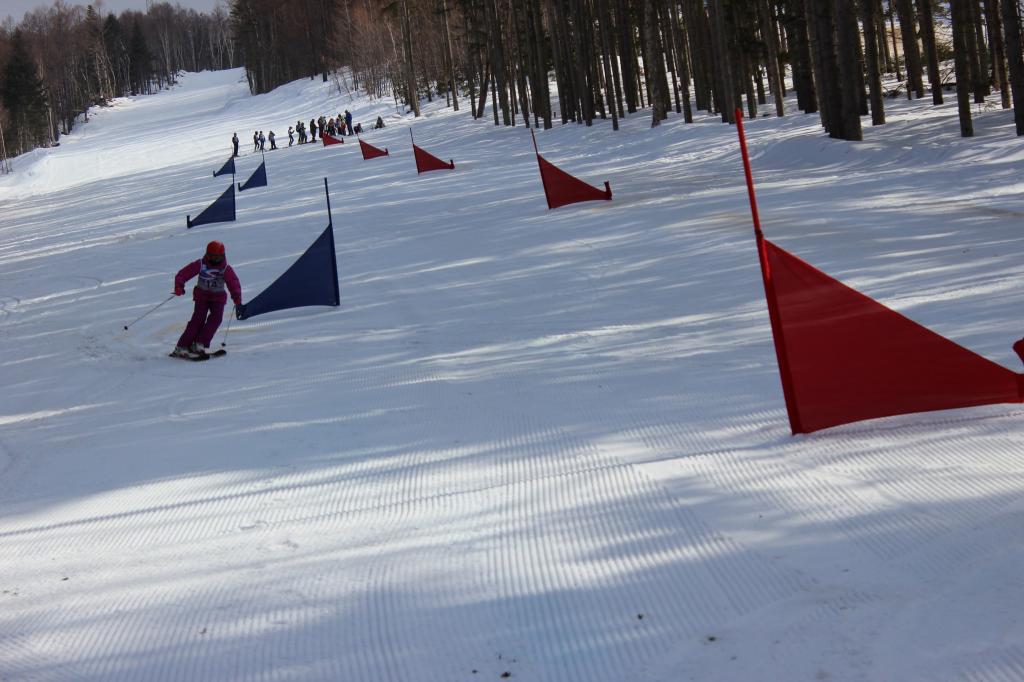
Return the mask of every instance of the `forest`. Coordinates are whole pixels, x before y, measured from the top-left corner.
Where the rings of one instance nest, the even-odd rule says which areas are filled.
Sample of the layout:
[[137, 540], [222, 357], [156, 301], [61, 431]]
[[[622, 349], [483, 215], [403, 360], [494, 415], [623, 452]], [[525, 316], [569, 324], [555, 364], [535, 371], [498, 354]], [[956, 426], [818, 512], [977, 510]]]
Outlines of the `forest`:
[[100, 15], [91, 7], [69, 6], [59, 2], [33, 11], [18, 24], [0, 26], [0, 121], [5, 158], [59, 140], [89, 108], [119, 96], [151, 92], [174, 82], [178, 72], [244, 66], [251, 92], [258, 94], [300, 77], [334, 79], [339, 88], [355, 87], [377, 97], [392, 97], [416, 117], [422, 101], [442, 97], [448, 106], [477, 118], [491, 117], [495, 125], [550, 127], [556, 122], [591, 125], [596, 118], [609, 119], [614, 131], [623, 117], [643, 113], [654, 127], [674, 112], [690, 123], [700, 110], [732, 123], [737, 108], [755, 114], [786, 115], [785, 98], [792, 93], [799, 111], [818, 114], [826, 134], [844, 140], [862, 140], [864, 124], [884, 125], [887, 97], [930, 98], [936, 106], [951, 98], [957, 103], [962, 136], [973, 136], [972, 112], [998, 92], [1000, 107], [1014, 109], [1017, 135], [1024, 134], [1024, 75], [1020, 0], [567, 0], [237, 0], [206, 14], [163, 3], [150, 4], [147, 11]]
[[69, 5], [58, 1], [47, 7], [37, 7], [16, 24], [9, 17], [0, 27], [0, 147], [5, 169], [11, 168], [6, 159], [38, 147], [58, 144], [61, 135], [69, 134], [78, 120], [85, 120], [91, 106], [102, 106], [118, 97], [152, 93], [174, 83], [180, 72], [232, 68], [240, 65], [226, 10], [220, 8], [208, 14], [166, 3], [150, 3], [147, 10], [102, 14], [91, 5]]

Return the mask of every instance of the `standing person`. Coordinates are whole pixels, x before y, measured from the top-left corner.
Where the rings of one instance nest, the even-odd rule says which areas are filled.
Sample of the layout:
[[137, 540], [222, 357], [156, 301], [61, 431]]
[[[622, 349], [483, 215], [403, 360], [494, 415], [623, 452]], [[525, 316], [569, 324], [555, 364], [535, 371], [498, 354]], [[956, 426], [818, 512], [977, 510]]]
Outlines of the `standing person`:
[[309, 126], [311, 137], [311, 141], [315, 143], [316, 139], [317, 127], [315, 119], [311, 119]]
[[275, 150], [277, 149], [275, 141], [275, 135], [272, 129], [269, 133], [268, 139], [269, 139], [271, 146], [271, 150]]
[[210, 241], [207, 246], [204, 257], [186, 265], [175, 275], [173, 292], [177, 297], [185, 293], [185, 283], [198, 275], [199, 279], [193, 290], [194, 312], [171, 355], [179, 357], [198, 357], [204, 355], [222, 321], [224, 308], [229, 293], [236, 306], [242, 303], [242, 292], [238, 278], [231, 266], [227, 264], [224, 245], [218, 241]]
[[233, 152], [233, 157], [239, 157], [239, 139], [236, 132], [232, 136]]
[[345, 122], [348, 129], [348, 135], [353, 135], [354, 133], [352, 127], [352, 121], [353, 117], [351, 112], [345, 109]]
[[293, 146], [294, 142], [294, 131], [292, 126], [289, 126], [288, 130], [289, 142], [289, 147]]
[[259, 131], [254, 131], [253, 139], [254, 143], [254, 152], [259, 150]]
[[263, 131], [259, 131], [259, 138], [258, 136], [259, 144], [259, 151], [264, 152], [265, 148], [266, 139], [263, 133]]

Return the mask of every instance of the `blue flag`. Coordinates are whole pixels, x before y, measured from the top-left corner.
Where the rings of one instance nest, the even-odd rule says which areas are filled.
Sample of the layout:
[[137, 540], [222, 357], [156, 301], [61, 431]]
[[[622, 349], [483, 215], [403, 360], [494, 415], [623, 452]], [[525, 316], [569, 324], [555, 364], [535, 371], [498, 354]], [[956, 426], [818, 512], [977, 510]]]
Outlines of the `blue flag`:
[[234, 159], [232, 156], [221, 168], [221, 169], [213, 173], [213, 177], [216, 177], [227, 174], [235, 175], [235, 168]]
[[330, 222], [327, 227], [311, 246], [275, 281], [249, 302], [236, 307], [236, 317], [240, 320], [270, 312], [291, 308], [317, 305], [340, 306], [340, 294], [337, 271], [333, 226]]
[[187, 216], [187, 227], [190, 228], [200, 225], [209, 223], [235, 221], [236, 217], [235, 202], [235, 188], [233, 183], [221, 196], [199, 214], [195, 220], [191, 219], [190, 215]]
[[243, 184], [238, 184], [238, 191], [241, 192], [251, 188], [268, 186], [265, 164], [265, 160], [253, 173], [251, 177]]

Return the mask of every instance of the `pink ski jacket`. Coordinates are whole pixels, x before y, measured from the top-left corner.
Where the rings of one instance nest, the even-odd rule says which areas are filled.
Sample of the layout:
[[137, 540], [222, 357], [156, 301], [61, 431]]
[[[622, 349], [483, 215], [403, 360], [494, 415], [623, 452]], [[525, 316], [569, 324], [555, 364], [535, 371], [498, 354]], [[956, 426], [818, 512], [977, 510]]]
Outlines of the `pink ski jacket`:
[[215, 301], [226, 304], [228, 291], [234, 303], [240, 304], [242, 300], [242, 293], [239, 280], [232, 267], [227, 263], [226, 259], [216, 265], [209, 264], [205, 258], [189, 263], [178, 272], [175, 277], [175, 290], [183, 290], [185, 283], [198, 275], [200, 280], [193, 289], [193, 300]]

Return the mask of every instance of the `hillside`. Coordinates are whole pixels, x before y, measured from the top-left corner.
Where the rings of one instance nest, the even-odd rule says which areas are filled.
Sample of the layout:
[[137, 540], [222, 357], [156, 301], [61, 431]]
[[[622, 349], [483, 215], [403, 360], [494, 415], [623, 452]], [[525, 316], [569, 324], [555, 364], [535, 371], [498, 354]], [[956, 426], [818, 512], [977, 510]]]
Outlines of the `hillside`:
[[[595, 186], [610, 180], [615, 199], [547, 210], [529, 133], [430, 105], [421, 119], [398, 115], [391, 101], [373, 102], [307, 79], [252, 98], [239, 70], [188, 75], [171, 91], [114, 103], [52, 148], [15, 159], [15, 173], [0, 179], [0, 518], [0, 680], [256, 680], [622, 682], [769, 680], [997, 681], [1023, 678], [1024, 445], [1018, 404], [918, 414], [789, 435], [734, 130], [710, 116], [688, 126], [677, 115], [655, 130], [644, 113], [625, 120], [621, 132], [567, 124], [536, 135], [544, 157]], [[1021, 369], [1009, 345], [1024, 333], [1020, 164], [1024, 154], [1009, 112], [990, 109], [975, 116], [976, 139], [959, 139], [955, 106], [892, 100], [884, 127], [866, 130], [863, 144], [829, 140], [814, 115], [759, 119], [746, 123], [765, 232], [773, 241], [843, 281], [1007, 368]], [[327, 225], [323, 178], [329, 181], [342, 305], [282, 311], [221, 327], [227, 358], [194, 364], [166, 357], [192, 310], [189, 301], [176, 298], [124, 332], [123, 327], [170, 295], [174, 272], [221, 239], [249, 300], [281, 274]], [[239, 183], [261, 161], [248, 144], [254, 129], [274, 130], [286, 146], [288, 123], [346, 110], [365, 124], [383, 114], [388, 126], [364, 136], [391, 156], [363, 162], [355, 145], [286, 147], [266, 154], [269, 187], [239, 193], [237, 221], [186, 229], [185, 214], [195, 215], [228, 186], [210, 174], [227, 158], [232, 131], [242, 138]], [[416, 176], [409, 127], [419, 144], [457, 167]]]

